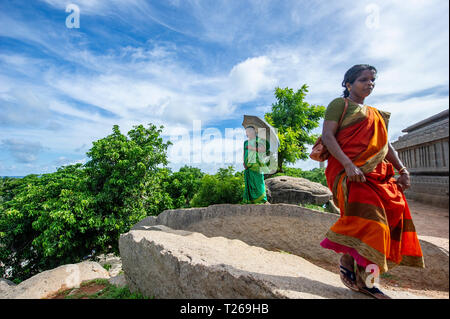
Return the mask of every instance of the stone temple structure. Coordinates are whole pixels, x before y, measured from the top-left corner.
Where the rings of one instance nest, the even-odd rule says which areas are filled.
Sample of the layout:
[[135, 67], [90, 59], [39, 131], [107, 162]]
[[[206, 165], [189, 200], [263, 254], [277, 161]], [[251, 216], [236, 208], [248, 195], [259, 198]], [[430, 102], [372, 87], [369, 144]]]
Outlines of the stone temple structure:
[[405, 192], [406, 197], [412, 199], [442, 207], [449, 207], [449, 111], [448, 109], [441, 112], [414, 124], [404, 129], [405, 135], [400, 136], [398, 140], [392, 143], [393, 147], [397, 150], [400, 158], [411, 174], [411, 188]]

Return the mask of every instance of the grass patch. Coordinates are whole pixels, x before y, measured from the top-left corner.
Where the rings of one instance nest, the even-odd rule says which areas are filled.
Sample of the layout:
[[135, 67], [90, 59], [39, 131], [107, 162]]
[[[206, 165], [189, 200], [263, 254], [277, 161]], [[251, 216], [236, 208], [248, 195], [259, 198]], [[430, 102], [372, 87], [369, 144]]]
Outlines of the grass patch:
[[310, 204], [300, 204], [300, 206], [306, 208], [316, 210], [323, 212], [328, 212], [330, 211], [326, 208], [320, 205]]
[[108, 271], [112, 268], [112, 265], [110, 264], [104, 264], [103, 267], [105, 269]]
[[127, 286], [123, 287], [119, 287], [112, 284], [106, 279], [95, 279], [81, 283], [79, 288], [73, 288], [58, 292], [59, 293], [51, 298], [54, 299], [154, 299], [154, 297], [150, 298], [146, 297], [139, 293], [132, 293]]

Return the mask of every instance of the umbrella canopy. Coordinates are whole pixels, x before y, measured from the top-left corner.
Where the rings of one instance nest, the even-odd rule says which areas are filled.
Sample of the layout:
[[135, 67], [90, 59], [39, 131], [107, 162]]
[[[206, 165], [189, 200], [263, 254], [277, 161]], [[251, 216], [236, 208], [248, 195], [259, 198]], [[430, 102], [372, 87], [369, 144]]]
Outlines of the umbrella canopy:
[[266, 164], [262, 169], [261, 172], [266, 173], [272, 173], [276, 172], [278, 163], [278, 150], [280, 143], [277, 134], [277, 130], [265, 121], [257, 116], [248, 115], [244, 115], [244, 119], [242, 123], [242, 127], [246, 128], [250, 126], [254, 127], [258, 136], [268, 141], [270, 146], [269, 155], [261, 157]]
[[[271, 151], [273, 150], [277, 151], [279, 146], [279, 140], [277, 134], [276, 129], [274, 128], [264, 120], [259, 117], [251, 115], [244, 115], [244, 119], [242, 123], [242, 127], [246, 128], [250, 126], [253, 126], [260, 137], [265, 139], [269, 141], [271, 147]], [[265, 134], [265, 136], [261, 136], [260, 132], [261, 133]]]

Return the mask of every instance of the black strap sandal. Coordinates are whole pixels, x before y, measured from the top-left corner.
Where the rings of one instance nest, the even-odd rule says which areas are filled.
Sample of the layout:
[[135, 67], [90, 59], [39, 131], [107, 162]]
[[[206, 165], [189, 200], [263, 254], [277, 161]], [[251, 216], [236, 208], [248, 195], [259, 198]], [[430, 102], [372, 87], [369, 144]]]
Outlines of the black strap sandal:
[[[377, 299], [391, 299], [389, 296], [385, 295], [382, 291], [375, 287], [370, 288], [366, 287], [360, 287], [358, 291], [373, 297]], [[379, 294], [383, 296], [380, 298]]]
[[[340, 266], [340, 276], [341, 280], [346, 287], [354, 291], [358, 292], [360, 291], [356, 283], [356, 275], [354, 271], [352, 271], [341, 265]], [[344, 277], [349, 281], [351, 281], [353, 285], [349, 285], [344, 279]]]

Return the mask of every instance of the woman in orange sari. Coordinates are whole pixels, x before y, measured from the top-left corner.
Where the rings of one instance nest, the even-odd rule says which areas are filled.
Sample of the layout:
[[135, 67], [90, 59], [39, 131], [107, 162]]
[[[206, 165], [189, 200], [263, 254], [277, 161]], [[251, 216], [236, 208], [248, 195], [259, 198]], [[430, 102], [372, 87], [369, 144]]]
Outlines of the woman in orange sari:
[[[377, 71], [374, 67], [367, 65], [355, 65], [346, 72], [342, 85], [345, 89], [343, 98], [337, 98], [330, 103], [327, 109], [323, 126], [322, 140], [330, 153], [325, 173], [328, 185], [333, 194], [333, 200], [340, 210], [340, 217], [326, 234], [321, 246], [343, 254], [340, 260], [341, 279], [348, 288], [365, 293], [379, 299], [390, 298], [373, 285], [374, 275], [370, 276], [372, 268], [378, 274], [386, 272], [394, 266], [401, 265], [424, 268], [423, 256], [407, 202], [403, 193], [410, 185], [409, 173], [388, 140], [387, 129], [390, 114], [364, 104], [364, 99], [373, 91]], [[340, 128], [338, 123], [346, 104], [347, 106]], [[394, 167], [398, 171], [399, 177], [395, 179]]]

